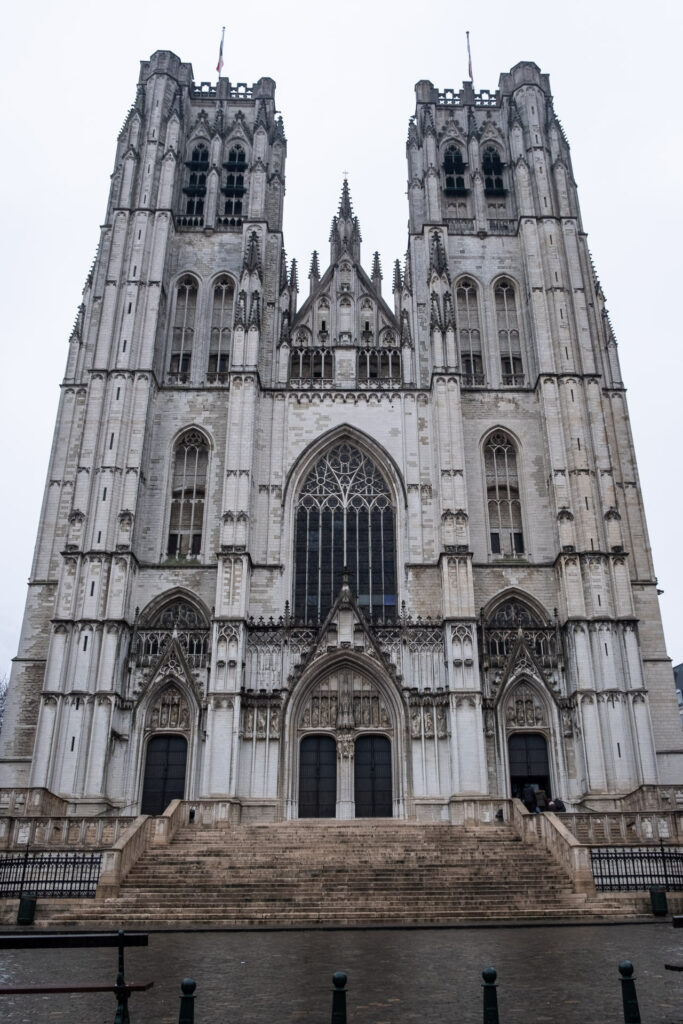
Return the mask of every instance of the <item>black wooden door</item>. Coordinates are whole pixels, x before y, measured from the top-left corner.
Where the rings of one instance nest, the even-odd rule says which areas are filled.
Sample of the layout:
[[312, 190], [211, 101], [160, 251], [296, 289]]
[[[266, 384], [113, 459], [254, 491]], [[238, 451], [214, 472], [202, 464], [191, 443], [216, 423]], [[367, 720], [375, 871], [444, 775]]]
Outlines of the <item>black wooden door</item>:
[[184, 737], [175, 735], [163, 735], [154, 737], [150, 740], [147, 749], [141, 809], [142, 814], [161, 815], [173, 799], [184, 799], [187, 750], [187, 742]]
[[336, 743], [333, 737], [320, 735], [306, 736], [301, 742], [299, 772], [299, 818], [334, 818], [336, 814]]
[[360, 736], [355, 743], [354, 769], [355, 779], [355, 817], [392, 817], [392, 790], [391, 745], [387, 737], [376, 735]]
[[546, 739], [543, 735], [535, 733], [516, 733], [509, 738], [509, 758], [512, 795], [521, 798], [523, 787], [528, 784], [546, 792], [546, 796], [550, 796], [549, 779], [549, 765]]

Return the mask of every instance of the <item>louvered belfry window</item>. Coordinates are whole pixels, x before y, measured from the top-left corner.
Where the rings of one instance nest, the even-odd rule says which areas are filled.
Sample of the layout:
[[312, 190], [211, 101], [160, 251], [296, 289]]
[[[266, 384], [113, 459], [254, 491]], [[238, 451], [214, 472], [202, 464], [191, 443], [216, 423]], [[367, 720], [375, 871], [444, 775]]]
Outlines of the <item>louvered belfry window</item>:
[[295, 617], [312, 623], [325, 618], [340, 590], [346, 568], [352, 593], [366, 614], [381, 621], [394, 616], [396, 608], [395, 531], [394, 509], [386, 481], [371, 459], [353, 444], [342, 441], [324, 454], [308, 474], [299, 494], [296, 512], [295, 590]]

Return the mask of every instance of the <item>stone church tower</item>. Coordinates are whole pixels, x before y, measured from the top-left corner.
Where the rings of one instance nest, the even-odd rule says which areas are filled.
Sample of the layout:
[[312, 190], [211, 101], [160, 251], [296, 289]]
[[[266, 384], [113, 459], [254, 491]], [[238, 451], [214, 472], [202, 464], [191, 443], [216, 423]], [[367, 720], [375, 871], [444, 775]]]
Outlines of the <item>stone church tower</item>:
[[378, 253], [363, 270], [360, 229], [346, 180], [332, 225], [328, 269], [312, 254], [308, 296], [300, 305], [297, 263], [285, 261], [282, 228], [287, 142], [269, 77], [251, 86], [194, 84], [191, 65], [162, 50], [142, 64], [137, 96], [119, 138], [106, 219], [70, 343], [22, 634], [2, 737], [2, 785], [44, 787], [83, 812], [160, 812], [173, 797], [232, 799], [245, 820], [367, 815], [449, 820], [459, 799], [518, 794], [527, 782], [577, 806], [611, 806], [638, 787], [682, 781], [682, 736], [664, 640], [616, 346], [586, 245], [566, 139], [554, 112], [547, 76], [527, 62], [502, 75], [497, 92], [439, 89], [421, 80], [407, 135], [409, 234], [405, 262], [394, 264], [392, 294], [385, 294]]

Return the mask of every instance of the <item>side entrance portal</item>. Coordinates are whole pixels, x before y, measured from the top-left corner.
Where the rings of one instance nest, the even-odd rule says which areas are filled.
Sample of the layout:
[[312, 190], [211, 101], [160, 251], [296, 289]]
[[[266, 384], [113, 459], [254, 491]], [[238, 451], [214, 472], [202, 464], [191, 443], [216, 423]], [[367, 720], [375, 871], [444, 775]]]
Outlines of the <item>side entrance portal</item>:
[[511, 790], [512, 796], [521, 798], [524, 786], [529, 784], [538, 790], [542, 790], [550, 797], [550, 779], [546, 737], [538, 733], [516, 733], [509, 737], [509, 757]]
[[334, 818], [336, 814], [336, 791], [337, 787], [336, 772], [337, 755], [335, 739], [329, 736], [314, 735], [306, 737], [301, 741], [299, 775], [299, 818]]
[[354, 769], [355, 817], [392, 817], [392, 783], [391, 744], [389, 738], [379, 735], [366, 735], [358, 738], [355, 743]]
[[184, 737], [176, 735], [164, 735], [154, 737], [150, 740], [147, 749], [141, 808], [140, 814], [161, 815], [172, 800], [184, 798], [187, 752], [187, 741]]

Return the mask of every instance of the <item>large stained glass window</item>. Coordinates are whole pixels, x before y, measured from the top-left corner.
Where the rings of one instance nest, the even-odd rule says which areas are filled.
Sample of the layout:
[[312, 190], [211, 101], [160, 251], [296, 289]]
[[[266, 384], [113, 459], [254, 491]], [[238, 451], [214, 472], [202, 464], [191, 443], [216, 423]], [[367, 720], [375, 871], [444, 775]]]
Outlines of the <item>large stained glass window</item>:
[[396, 605], [395, 532], [394, 510], [386, 481], [369, 457], [352, 444], [343, 441], [328, 450], [310, 471], [299, 493], [296, 510], [295, 593], [295, 617], [314, 623], [325, 618], [340, 590], [345, 569], [348, 573], [350, 589], [361, 607], [372, 618], [381, 620], [394, 617]]

